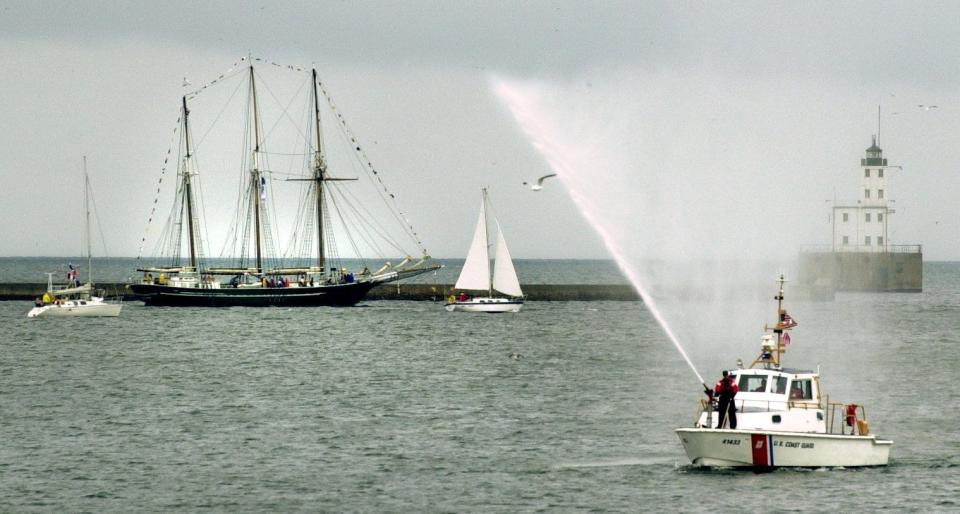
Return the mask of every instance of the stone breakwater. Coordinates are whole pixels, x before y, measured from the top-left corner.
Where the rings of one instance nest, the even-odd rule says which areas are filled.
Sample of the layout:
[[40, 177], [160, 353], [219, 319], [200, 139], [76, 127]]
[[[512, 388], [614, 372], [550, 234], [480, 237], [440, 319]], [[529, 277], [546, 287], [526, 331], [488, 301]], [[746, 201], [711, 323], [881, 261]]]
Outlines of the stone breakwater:
[[[523, 286], [527, 300], [534, 301], [638, 301], [639, 297], [634, 289], [628, 285], [568, 284], [531, 284]], [[443, 301], [452, 289], [452, 285], [442, 284], [400, 283], [402, 284], [387, 284], [375, 287], [366, 296], [366, 300], [398, 300]], [[32, 300], [41, 296], [47, 287], [45, 283], [0, 283], [0, 300]], [[107, 297], [121, 297], [125, 300], [136, 300], [124, 283], [99, 283], [96, 287], [104, 290]]]

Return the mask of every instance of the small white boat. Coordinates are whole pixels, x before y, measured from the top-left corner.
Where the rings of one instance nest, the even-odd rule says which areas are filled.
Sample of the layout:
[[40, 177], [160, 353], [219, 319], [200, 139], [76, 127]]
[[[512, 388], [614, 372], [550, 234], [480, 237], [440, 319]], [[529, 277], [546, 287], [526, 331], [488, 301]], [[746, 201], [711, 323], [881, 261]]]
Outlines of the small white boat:
[[[495, 262], [492, 275], [490, 268], [488, 216], [487, 217], [488, 195], [485, 187], [482, 191], [482, 199], [479, 217], [471, 246], [455, 287], [460, 293], [449, 297], [445, 307], [447, 311], [499, 313], [506, 312], [518, 312], [524, 304], [523, 294], [499, 222], [494, 216], [493, 220], [497, 230], [497, 238], [495, 254]], [[465, 291], [485, 291], [487, 296], [470, 296]], [[500, 292], [508, 297], [495, 297], [493, 291]]]
[[84, 156], [84, 189], [85, 193], [84, 202], [85, 215], [87, 271], [88, 284], [80, 284], [77, 278], [78, 272], [71, 263], [68, 275], [68, 285], [57, 287], [53, 285], [53, 273], [48, 273], [48, 284], [46, 293], [27, 314], [28, 317], [117, 317], [122, 309], [122, 304], [106, 302], [103, 296], [103, 292], [95, 289], [92, 280], [92, 265], [90, 235], [90, 228], [89, 181], [86, 170], [86, 159]]
[[739, 388], [733, 399], [736, 410], [736, 429], [718, 427], [719, 414], [713, 392], [708, 390], [708, 399], [700, 401], [700, 411], [693, 427], [675, 429], [687, 454], [694, 466], [767, 468], [782, 467], [842, 467], [883, 466], [888, 464], [892, 441], [880, 439], [870, 432], [863, 405], [834, 402], [821, 391], [820, 373], [814, 371], [793, 369], [781, 367], [781, 358], [789, 341], [788, 333], [796, 324], [782, 308], [784, 279], [781, 275], [778, 301], [778, 323], [763, 337], [761, 353], [749, 368], [739, 367], [728, 371]]
[[95, 296], [92, 284], [88, 283], [79, 287], [71, 288], [56, 289], [49, 287], [47, 292], [44, 296], [52, 301], [36, 306], [28, 312], [27, 317], [114, 317], [118, 316], [122, 308], [122, 304], [106, 302], [103, 297]]

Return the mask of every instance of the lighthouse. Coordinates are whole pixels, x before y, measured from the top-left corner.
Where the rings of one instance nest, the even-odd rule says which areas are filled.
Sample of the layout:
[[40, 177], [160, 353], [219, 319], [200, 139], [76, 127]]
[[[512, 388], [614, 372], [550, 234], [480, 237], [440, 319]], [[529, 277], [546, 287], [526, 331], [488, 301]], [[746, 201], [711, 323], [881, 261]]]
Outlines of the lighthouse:
[[900, 166], [890, 166], [874, 136], [870, 147], [866, 149], [865, 155], [860, 161], [860, 179], [859, 198], [854, 205], [834, 205], [832, 218], [833, 226], [832, 250], [836, 252], [889, 252], [888, 224], [890, 215], [894, 211], [890, 208], [887, 178], [889, 169], [900, 169]]
[[893, 213], [887, 180], [892, 170], [900, 171], [903, 167], [889, 164], [875, 136], [860, 161], [857, 180], [849, 184], [859, 183], [854, 200], [834, 204], [830, 218], [832, 229], [832, 239], [829, 245], [809, 245], [801, 248], [799, 274], [801, 283], [811, 296], [831, 298], [836, 291], [922, 292], [922, 245], [916, 244], [891, 243], [889, 235], [890, 217]]

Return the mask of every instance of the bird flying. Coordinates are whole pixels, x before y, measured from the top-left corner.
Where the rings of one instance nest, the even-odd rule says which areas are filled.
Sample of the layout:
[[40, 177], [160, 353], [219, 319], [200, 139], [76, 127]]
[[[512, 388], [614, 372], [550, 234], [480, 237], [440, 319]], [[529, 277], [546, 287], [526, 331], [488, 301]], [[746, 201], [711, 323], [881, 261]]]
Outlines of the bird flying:
[[925, 110], [937, 109], [939, 107], [936, 105], [929, 105], [919, 104], [918, 107]]
[[543, 189], [543, 183], [545, 179], [556, 176], [556, 173], [553, 173], [542, 176], [538, 178], [536, 184], [531, 184], [527, 182], [523, 182], [523, 185], [530, 185], [531, 191], [539, 191]]

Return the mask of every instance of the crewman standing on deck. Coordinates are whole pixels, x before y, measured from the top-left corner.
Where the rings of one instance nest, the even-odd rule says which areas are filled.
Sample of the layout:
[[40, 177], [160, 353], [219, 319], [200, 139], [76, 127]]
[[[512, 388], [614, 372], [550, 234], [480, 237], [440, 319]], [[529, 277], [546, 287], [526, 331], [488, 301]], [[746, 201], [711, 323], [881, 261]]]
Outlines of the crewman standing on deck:
[[714, 393], [719, 398], [718, 403], [719, 416], [717, 428], [723, 428], [726, 415], [729, 413], [730, 428], [735, 430], [737, 425], [736, 410], [734, 399], [739, 390], [737, 383], [727, 370], [723, 370], [721, 379], [715, 386]]

